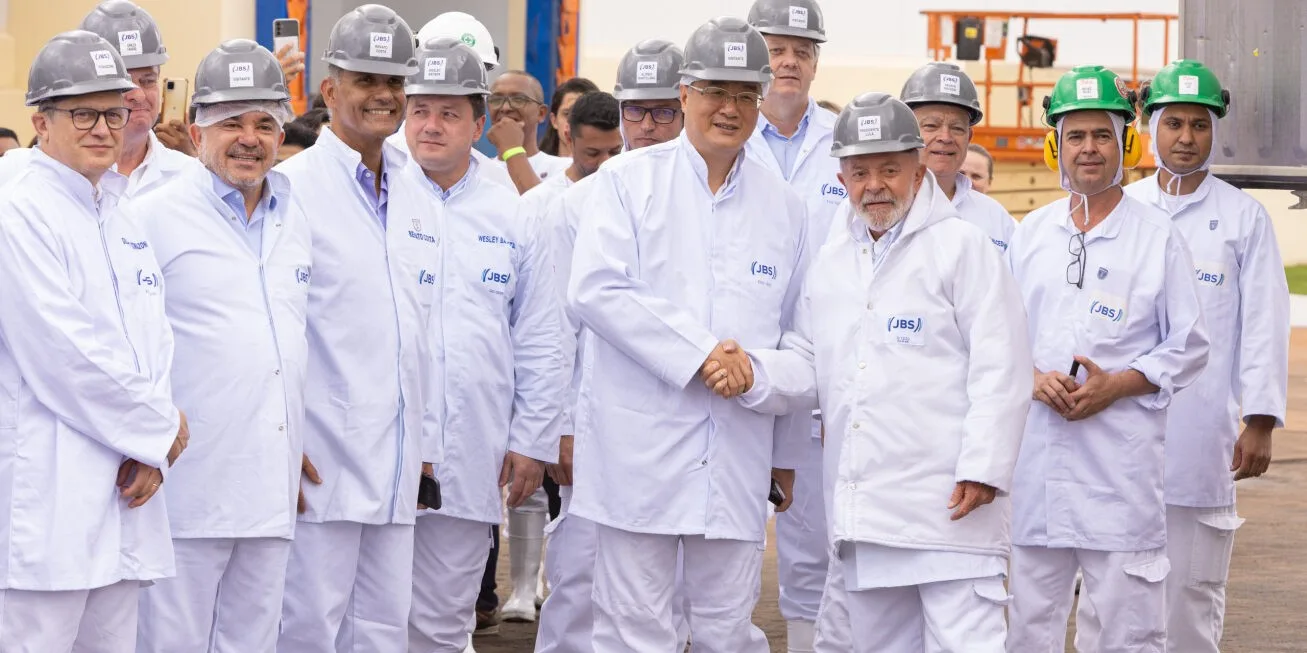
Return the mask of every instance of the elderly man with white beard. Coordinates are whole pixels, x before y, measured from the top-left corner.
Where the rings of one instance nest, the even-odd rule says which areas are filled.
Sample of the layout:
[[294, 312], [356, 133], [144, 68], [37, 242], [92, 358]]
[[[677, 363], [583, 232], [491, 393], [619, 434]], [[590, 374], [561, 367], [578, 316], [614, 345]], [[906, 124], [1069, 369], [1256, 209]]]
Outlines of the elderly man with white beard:
[[886, 94], [869, 92], [855, 99], [837, 119], [831, 155], [840, 157], [840, 179], [849, 191], [828, 240], [813, 259], [796, 312], [795, 329], [785, 335], [780, 351], [753, 350], [748, 353], [758, 362], [758, 386], [740, 402], [757, 410], [780, 414], [820, 407], [825, 425], [824, 488], [833, 546], [814, 649], [819, 652], [902, 653], [941, 650], [1002, 653], [1006, 635], [1004, 612], [1010, 512], [1008, 497], [1033, 383], [1028, 372], [1032, 364], [1020, 294], [999, 253], [980, 229], [962, 219], [918, 156], [924, 143], [912, 109]]

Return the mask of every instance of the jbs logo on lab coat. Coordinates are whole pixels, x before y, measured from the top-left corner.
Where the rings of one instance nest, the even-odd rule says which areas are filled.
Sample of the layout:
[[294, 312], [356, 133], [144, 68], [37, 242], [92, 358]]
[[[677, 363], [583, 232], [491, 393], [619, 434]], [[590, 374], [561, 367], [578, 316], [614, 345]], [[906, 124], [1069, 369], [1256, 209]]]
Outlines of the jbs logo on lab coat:
[[1105, 293], [1095, 293], [1091, 299], [1088, 311], [1091, 318], [1112, 323], [1123, 323], [1126, 313], [1124, 300], [1117, 296]]
[[888, 318], [886, 330], [888, 343], [921, 347], [925, 344], [923, 331], [924, 325], [924, 318], [916, 315], [896, 315]]
[[481, 278], [482, 282], [488, 285], [491, 292], [498, 294], [504, 294], [503, 287], [507, 285], [511, 279], [512, 273], [503, 273], [487, 268], [482, 271]]
[[435, 285], [435, 279], [434, 274], [424, 269], [419, 271], [418, 279], [420, 285]]
[[840, 184], [825, 183], [820, 188], [820, 196], [832, 203], [837, 203], [843, 200], [847, 195], [846, 189]]
[[296, 266], [295, 271], [295, 279], [298, 284], [309, 284], [311, 280], [311, 267]]
[[1219, 263], [1201, 261], [1196, 263], [1195, 272], [1195, 277], [1200, 286], [1210, 287], [1214, 288], [1223, 286], [1226, 280], [1226, 271], [1224, 266]]
[[148, 294], [153, 295], [158, 294], [162, 285], [162, 277], [156, 272], [138, 268], [135, 276], [137, 284]]
[[761, 263], [757, 261], [752, 261], [750, 268], [750, 274], [761, 283], [769, 286], [778, 276], [777, 268], [773, 265]]

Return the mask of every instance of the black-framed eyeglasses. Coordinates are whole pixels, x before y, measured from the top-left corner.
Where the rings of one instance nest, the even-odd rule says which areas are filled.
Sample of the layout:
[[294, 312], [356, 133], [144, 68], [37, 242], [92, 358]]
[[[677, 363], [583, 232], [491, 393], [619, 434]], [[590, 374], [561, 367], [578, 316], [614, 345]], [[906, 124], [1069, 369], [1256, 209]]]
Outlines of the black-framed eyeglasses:
[[118, 107], [102, 110], [87, 108], [66, 109], [51, 107], [44, 110], [70, 114], [73, 125], [76, 129], [87, 131], [93, 129], [103, 116], [106, 126], [112, 130], [119, 130], [123, 128], [130, 117], [131, 109], [124, 107]]
[[531, 104], [544, 104], [531, 97], [523, 94], [506, 95], [498, 94], [492, 94], [487, 97], [487, 103], [489, 107], [494, 108], [501, 107], [506, 103], [512, 108], [516, 110], [521, 110]]
[[629, 122], [638, 123], [643, 121], [645, 116], [648, 115], [652, 117], [654, 123], [659, 124], [668, 124], [673, 123], [681, 109], [674, 108], [662, 107], [648, 108], [636, 105], [624, 104], [622, 107], [622, 115], [623, 119]]
[[1068, 266], [1066, 272], [1066, 279], [1069, 284], [1074, 285], [1079, 289], [1083, 289], [1083, 285], [1087, 262], [1087, 256], [1084, 232], [1077, 231], [1070, 239], [1068, 246], [1069, 253], [1073, 255], [1074, 259]]
[[759, 108], [763, 100], [763, 96], [758, 93], [747, 91], [733, 94], [725, 89], [713, 86], [701, 87], [691, 85], [687, 88], [697, 91], [708, 101], [719, 106], [724, 104], [728, 100], [734, 100], [737, 106], [745, 106], [755, 109]]

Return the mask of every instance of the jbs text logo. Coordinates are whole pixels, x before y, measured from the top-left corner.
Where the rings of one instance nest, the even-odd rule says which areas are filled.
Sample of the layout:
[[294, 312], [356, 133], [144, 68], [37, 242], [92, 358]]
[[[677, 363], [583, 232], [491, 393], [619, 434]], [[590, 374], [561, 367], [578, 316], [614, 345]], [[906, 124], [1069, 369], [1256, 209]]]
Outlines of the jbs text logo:
[[764, 264], [755, 261], [751, 264], [750, 271], [752, 276], [769, 278], [773, 280], [777, 279], [778, 274], [776, 266]]
[[153, 295], [162, 287], [162, 279], [158, 273], [142, 269], [138, 269], [136, 275], [137, 284]]
[[123, 244], [135, 250], [142, 250], [148, 248], [148, 242], [144, 241], [130, 241], [124, 237], [121, 240]]
[[820, 195], [828, 199], [841, 200], [847, 196], [847, 191], [842, 185], [836, 184], [822, 184], [820, 191]]
[[1091, 303], [1089, 311], [1091, 315], [1096, 317], [1105, 318], [1113, 322], [1119, 322], [1123, 319], [1125, 311], [1121, 308], [1115, 308], [1107, 305], [1098, 300], [1095, 300]]
[[482, 273], [481, 278], [483, 282], [505, 285], [510, 281], [512, 275], [509, 273], [502, 273], [494, 271], [489, 268], [485, 268]]
[[1201, 268], [1196, 268], [1195, 273], [1197, 281], [1201, 284], [1214, 287], [1221, 287], [1226, 279], [1225, 273], [1214, 271], [1206, 271]]
[[253, 87], [254, 83], [254, 75], [253, 64], [249, 62], [233, 62], [229, 64], [229, 86], [233, 88], [249, 87]]
[[434, 274], [424, 269], [419, 271], [418, 279], [420, 285], [435, 285], [435, 279]]
[[382, 33], [370, 32], [369, 57], [374, 58], [390, 58], [392, 55], [392, 49], [393, 35], [389, 33]]
[[311, 268], [307, 267], [297, 266], [295, 270], [295, 278], [297, 283], [302, 284], [309, 284], [311, 280]]
[[887, 331], [892, 333], [898, 331], [904, 331], [914, 333], [920, 333], [924, 324], [924, 319], [917, 317], [900, 317], [896, 316], [888, 318], [887, 325]]

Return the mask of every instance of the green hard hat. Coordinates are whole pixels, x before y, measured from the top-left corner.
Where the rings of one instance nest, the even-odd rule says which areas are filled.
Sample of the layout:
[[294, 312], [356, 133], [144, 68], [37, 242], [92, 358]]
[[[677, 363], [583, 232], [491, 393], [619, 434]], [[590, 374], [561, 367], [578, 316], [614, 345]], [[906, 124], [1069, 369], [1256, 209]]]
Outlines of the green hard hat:
[[1171, 104], [1185, 103], [1203, 105], [1212, 109], [1219, 119], [1226, 115], [1230, 101], [1229, 92], [1221, 87], [1220, 81], [1212, 71], [1198, 61], [1181, 59], [1171, 63], [1156, 74], [1142, 95], [1144, 116], [1150, 116], [1156, 107]]
[[1109, 111], [1119, 114], [1129, 123], [1135, 119], [1134, 99], [1135, 94], [1117, 74], [1100, 65], [1087, 65], [1076, 67], [1059, 78], [1050, 96], [1046, 96], [1043, 103], [1046, 124], [1054, 127], [1061, 116], [1074, 111], [1089, 110]]

